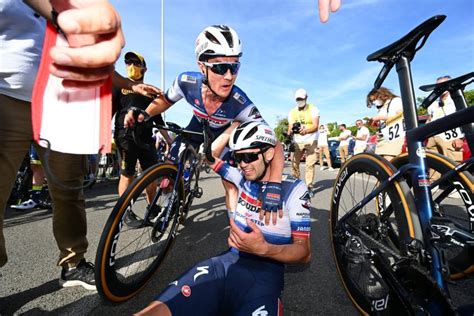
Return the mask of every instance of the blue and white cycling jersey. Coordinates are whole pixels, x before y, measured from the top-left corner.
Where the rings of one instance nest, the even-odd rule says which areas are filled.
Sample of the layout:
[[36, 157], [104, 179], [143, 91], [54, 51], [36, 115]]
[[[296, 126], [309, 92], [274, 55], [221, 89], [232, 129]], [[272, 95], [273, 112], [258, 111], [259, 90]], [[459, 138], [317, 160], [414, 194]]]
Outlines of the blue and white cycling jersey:
[[234, 120], [242, 122], [251, 121], [263, 121], [260, 113], [258, 109], [241, 89], [234, 85], [227, 99], [222, 104], [216, 112], [210, 115], [206, 112], [202, 98], [202, 81], [204, 78], [203, 74], [199, 72], [184, 72], [177, 77], [172, 85], [164, 95], [169, 103], [173, 104], [184, 98], [192, 106], [193, 114], [199, 121], [202, 118], [208, 119], [210, 124], [211, 129], [215, 130], [220, 129], [224, 130]]
[[310, 197], [307, 187], [302, 181], [294, 177], [287, 175], [283, 175], [282, 186], [283, 218], [278, 218], [276, 225], [271, 224], [267, 226], [264, 222], [259, 219], [259, 211], [261, 206], [261, 202], [258, 198], [259, 194], [262, 190], [265, 183], [253, 181], [247, 181], [238, 169], [231, 166], [225, 162], [221, 162], [215, 166], [215, 171], [223, 178], [235, 184], [239, 191], [238, 198], [238, 203], [232, 215], [237, 225], [245, 232], [251, 232], [246, 220], [249, 219], [258, 225], [263, 234], [266, 241], [272, 244], [288, 244], [292, 243], [292, 237], [298, 237], [309, 238], [310, 232], [310, 210], [311, 206]]

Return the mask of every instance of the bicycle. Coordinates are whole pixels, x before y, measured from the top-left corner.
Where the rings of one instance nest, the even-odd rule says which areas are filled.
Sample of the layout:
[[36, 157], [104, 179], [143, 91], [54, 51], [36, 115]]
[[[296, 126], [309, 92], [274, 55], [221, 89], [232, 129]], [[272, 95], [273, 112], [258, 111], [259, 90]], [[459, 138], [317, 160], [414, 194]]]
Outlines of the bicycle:
[[[200, 198], [203, 192], [199, 184], [199, 177], [204, 155], [210, 163], [214, 161], [210, 149], [210, 143], [211, 139], [208, 122], [203, 120], [204, 129], [202, 133], [186, 130], [173, 123], [168, 122], [166, 126], [159, 127], [173, 132], [182, 136], [182, 147], [176, 163], [166, 163], [156, 164], [144, 171], [142, 175], [135, 179], [119, 199], [106, 223], [99, 242], [96, 259], [96, 281], [98, 292], [103, 298], [113, 302], [122, 302], [129, 299], [135, 295], [142, 289], [159, 267], [172, 245], [173, 241], [176, 237], [179, 225], [183, 223], [192, 204], [194, 198]], [[204, 135], [204, 154], [197, 151], [193, 147], [190, 142], [191, 135]], [[156, 182], [157, 188], [148, 202], [144, 191], [148, 186]], [[130, 228], [124, 223], [124, 219], [131, 215], [141, 224]], [[188, 180], [184, 177], [186, 165], [188, 165]]]
[[[433, 215], [438, 221], [435, 226], [445, 239], [449, 236], [454, 239], [455, 243], [446, 243], [443, 248], [449, 264], [450, 278], [456, 280], [463, 278], [474, 272], [474, 247], [465, 247], [462, 236], [466, 233], [474, 235], [474, 215], [473, 208], [474, 194], [472, 188], [474, 178], [469, 170], [473, 166], [472, 161], [466, 160], [459, 165], [450, 159], [436, 152], [426, 151], [426, 163], [434, 206]], [[426, 108], [443, 93], [447, 90], [452, 95], [457, 109], [461, 110], [467, 108], [466, 102], [463, 92], [465, 87], [473, 82], [474, 72], [472, 72], [439, 84], [423, 86], [419, 88], [424, 91], [433, 91], [423, 102], [420, 107]], [[472, 123], [466, 126], [444, 132], [446, 139], [453, 139], [462, 135], [466, 135], [468, 148], [474, 148], [474, 143], [472, 136]], [[408, 154], [404, 153], [394, 158], [391, 162], [397, 169], [409, 163]], [[410, 187], [410, 175], [408, 171], [404, 176]]]
[[[375, 89], [379, 88], [392, 68], [396, 65], [400, 86], [408, 147], [408, 164], [403, 164], [398, 170], [387, 160], [374, 154], [364, 153], [353, 156], [341, 167], [333, 188], [330, 213], [330, 230], [331, 242], [338, 273], [345, 289], [356, 308], [363, 314], [443, 314], [450, 315], [456, 313], [456, 308], [449, 296], [448, 287], [449, 269], [441, 244], [456, 241], [437, 229], [429, 179], [427, 175], [426, 153], [422, 145], [423, 139], [469, 123], [474, 114], [474, 107], [464, 109], [418, 128], [415, 100], [410, 65], [417, 51], [423, 47], [430, 34], [447, 18], [441, 15], [428, 19], [399, 40], [366, 57], [368, 61], [378, 61], [384, 64], [374, 84]], [[474, 240], [471, 235], [464, 235], [464, 247], [471, 247]], [[408, 171], [411, 177], [411, 190], [403, 177]], [[471, 158], [466, 164], [472, 164]]]

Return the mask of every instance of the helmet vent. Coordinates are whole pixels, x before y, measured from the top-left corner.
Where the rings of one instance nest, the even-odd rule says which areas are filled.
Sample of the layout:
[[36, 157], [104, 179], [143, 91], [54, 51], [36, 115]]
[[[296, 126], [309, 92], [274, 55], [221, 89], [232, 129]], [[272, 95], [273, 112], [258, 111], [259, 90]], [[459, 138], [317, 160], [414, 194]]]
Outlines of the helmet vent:
[[232, 35], [229, 31], [225, 31], [227, 32], [222, 32], [222, 34], [226, 40], [230, 48], [233, 48], [234, 46]]
[[205, 34], [206, 38], [210, 40], [212, 43], [216, 44], [220, 44], [216, 37], [212, 34], [210, 32], [206, 31]]

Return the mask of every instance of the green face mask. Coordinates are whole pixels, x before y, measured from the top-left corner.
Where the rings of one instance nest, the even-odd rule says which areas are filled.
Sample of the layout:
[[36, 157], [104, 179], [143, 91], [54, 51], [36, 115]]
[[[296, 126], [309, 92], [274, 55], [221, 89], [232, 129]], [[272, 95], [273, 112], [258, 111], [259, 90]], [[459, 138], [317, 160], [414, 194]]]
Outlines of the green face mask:
[[140, 80], [143, 76], [142, 72], [142, 68], [138, 66], [132, 65], [127, 65], [127, 77], [133, 80]]

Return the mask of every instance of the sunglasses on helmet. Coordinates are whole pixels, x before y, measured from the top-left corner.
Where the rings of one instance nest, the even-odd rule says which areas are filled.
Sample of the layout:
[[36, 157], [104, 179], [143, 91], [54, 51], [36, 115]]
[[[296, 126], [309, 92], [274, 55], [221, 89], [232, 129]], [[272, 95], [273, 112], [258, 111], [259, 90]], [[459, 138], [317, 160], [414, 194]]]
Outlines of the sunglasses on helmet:
[[232, 75], [236, 75], [237, 74], [240, 67], [240, 62], [228, 63], [224, 62], [218, 63], [211, 63], [203, 62], [203, 64], [211, 69], [211, 71], [215, 73], [215, 74], [222, 75], [226, 74], [229, 69]]

